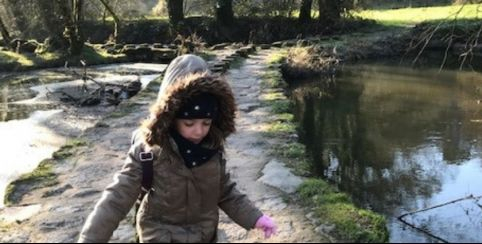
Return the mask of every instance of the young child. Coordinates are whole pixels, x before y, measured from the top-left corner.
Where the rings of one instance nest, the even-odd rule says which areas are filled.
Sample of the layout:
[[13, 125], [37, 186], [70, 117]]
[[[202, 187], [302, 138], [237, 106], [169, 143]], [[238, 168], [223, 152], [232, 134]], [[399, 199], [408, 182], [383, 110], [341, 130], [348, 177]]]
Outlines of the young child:
[[276, 233], [276, 224], [267, 216], [262, 214], [249, 200], [246, 196], [238, 191], [226, 170], [226, 161], [224, 157], [224, 145], [226, 137], [235, 131], [235, 100], [231, 89], [227, 82], [220, 77], [210, 75], [206, 62], [198, 56], [184, 55], [174, 59], [168, 67], [162, 83], [157, 102], [151, 108], [151, 115], [134, 134], [133, 141], [123, 168], [115, 174], [114, 181], [105, 190], [93, 211], [88, 217], [80, 234], [79, 242], [107, 242], [118, 225], [134, 204], [141, 190], [143, 160], [139, 155], [147, 151], [154, 153], [152, 187], [143, 199], [136, 217], [136, 227], [140, 242], [216, 242], [217, 228], [219, 220], [218, 207], [238, 224], [246, 229], [258, 228], [264, 231], [265, 239]]

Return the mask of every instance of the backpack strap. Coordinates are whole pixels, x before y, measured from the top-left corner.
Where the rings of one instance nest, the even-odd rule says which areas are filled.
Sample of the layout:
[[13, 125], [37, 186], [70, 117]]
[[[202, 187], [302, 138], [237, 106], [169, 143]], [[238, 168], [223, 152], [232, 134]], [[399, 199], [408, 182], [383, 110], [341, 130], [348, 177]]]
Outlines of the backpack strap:
[[142, 149], [140, 153], [139, 154], [139, 158], [141, 162], [142, 168], [142, 178], [141, 189], [145, 195], [152, 187], [153, 175], [153, 164], [154, 156], [152, 152], [151, 151], [147, 152], [143, 152], [143, 146]]
[[[140, 151], [138, 155], [138, 157], [142, 167], [142, 176], [141, 189], [140, 200], [142, 200], [143, 196], [152, 188], [153, 174], [153, 165], [154, 155], [152, 151], [150, 150], [146, 150], [145, 144], [141, 144], [140, 147]], [[131, 145], [134, 145], [137, 141], [141, 140], [141, 134], [139, 129], [138, 129], [133, 132], [131, 139]]]

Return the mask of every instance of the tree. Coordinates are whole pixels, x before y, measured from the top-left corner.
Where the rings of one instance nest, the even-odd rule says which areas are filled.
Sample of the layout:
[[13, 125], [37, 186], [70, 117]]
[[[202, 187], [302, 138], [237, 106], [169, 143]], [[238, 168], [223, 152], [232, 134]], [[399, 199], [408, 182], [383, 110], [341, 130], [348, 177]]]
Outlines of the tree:
[[70, 55], [75, 56], [80, 55], [82, 51], [84, 43], [84, 37], [81, 28], [81, 23], [83, 19], [82, 12], [83, 0], [72, 0], [70, 8], [69, 7], [69, 2], [62, 0], [56, 0], [60, 10], [61, 16], [64, 22], [64, 30], [63, 34], [64, 38], [68, 40], [69, 46], [68, 50]]
[[183, 7], [183, 0], [167, 0], [167, 6], [170, 23], [176, 25], [180, 20], [181, 22], [184, 18]]
[[3, 1], [4, 6], [7, 12], [7, 14], [6, 18], [11, 20], [12, 23], [3, 23], [10, 27], [11, 31], [13, 29], [12, 25], [15, 25], [16, 29], [20, 31], [24, 30], [25, 29], [28, 22], [25, 14], [25, 10], [26, 6], [29, 3], [21, 2], [18, 0], [6, 0], [8, 1]]
[[10, 45], [11, 39], [8, 31], [5, 26], [5, 25], [0, 15], [0, 30], [3, 40], [5, 47], [10, 47]]
[[234, 16], [232, 4], [232, 0], [217, 0], [216, 3], [216, 19], [218, 23], [222, 23], [226, 25], [229, 25], [233, 23]]
[[326, 25], [332, 25], [340, 20], [342, 8], [342, 0], [318, 0], [319, 14], [319, 22]]
[[58, 9], [54, 1], [35, 1], [34, 3], [38, 12], [38, 17], [41, 24], [48, 33], [48, 35], [45, 41], [46, 49], [51, 51], [56, 50], [62, 50], [67, 49], [69, 45], [68, 40], [64, 39], [63, 32], [64, 28], [63, 19], [60, 14]]
[[105, 0], [100, 0], [100, 1], [104, 6], [106, 11], [107, 11], [110, 13], [114, 20], [114, 26], [113, 41], [116, 42], [117, 42], [118, 34], [120, 26], [120, 21], [119, 19], [113, 10], [108, 4]]
[[299, 22], [303, 24], [311, 21], [311, 14], [312, 4], [312, 0], [302, 0], [301, 6], [300, 9]]

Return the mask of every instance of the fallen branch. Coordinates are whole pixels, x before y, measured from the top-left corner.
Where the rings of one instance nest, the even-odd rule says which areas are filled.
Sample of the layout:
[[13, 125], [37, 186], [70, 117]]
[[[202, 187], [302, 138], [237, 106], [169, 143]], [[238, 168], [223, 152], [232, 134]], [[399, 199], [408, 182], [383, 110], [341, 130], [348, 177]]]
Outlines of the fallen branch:
[[[461, 201], [469, 199], [479, 200], [482, 196], [480, 196], [474, 197], [471, 193], [471, 195], [461, 198], [457, 199], [437, 205], [422, 209], [415, 211], [410, 212], [400, 215], [397, 219], [407, 225], [415, 229], [428, 235], [429, 236], [438, 240], [445, 243], [446, 243], [450, 242], [440, 237], [434, 235], [428, 231], [422, 228], [416, 226], [404, 220], [403, 218], [409, 215], [410, 215], [426, 211], [444, 206], [455, 203]], [[477, 205], [481, 206], [478, 204], [477, 204]]]

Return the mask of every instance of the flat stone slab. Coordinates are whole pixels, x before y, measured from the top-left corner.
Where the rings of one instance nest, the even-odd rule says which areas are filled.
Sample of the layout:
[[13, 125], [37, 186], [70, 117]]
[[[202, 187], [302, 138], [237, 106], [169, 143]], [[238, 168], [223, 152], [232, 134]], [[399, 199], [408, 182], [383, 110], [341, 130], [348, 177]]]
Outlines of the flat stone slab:
[[287, 168], [283, 164], [279, 162], [275, 159], [272, 159], [268, 164], [267, 163], [262, 171], [264, 175], [257, 180], [266, 184], [277, 188], [287, 193], [294, 193], [298, 187], [303, 181], [302, 178], [295, 175]]

